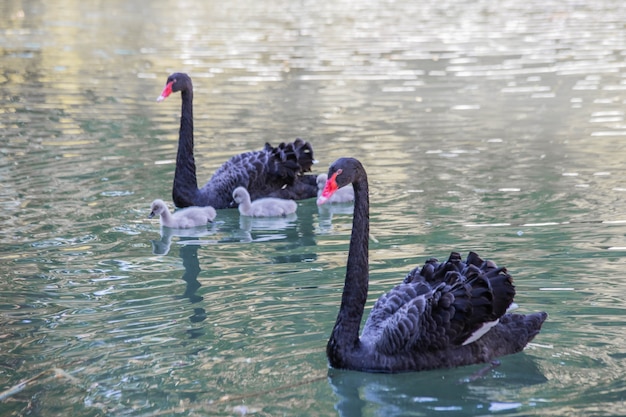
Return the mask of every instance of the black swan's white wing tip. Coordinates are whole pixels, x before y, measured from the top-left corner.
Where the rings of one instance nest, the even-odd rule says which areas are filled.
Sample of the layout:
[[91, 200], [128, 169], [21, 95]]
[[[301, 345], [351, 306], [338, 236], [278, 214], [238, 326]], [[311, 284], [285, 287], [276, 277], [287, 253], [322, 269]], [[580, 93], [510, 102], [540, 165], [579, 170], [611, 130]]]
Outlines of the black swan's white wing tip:
[[499, 322], [499, 318], [495, 320], [490, 322], [486, 322], [482, 324], [482, 326], [469, 336], [469, 338], [465, 340], [462, 344], [464, 346], [469, 344], [478, 340], [489, 331], [492, 327], [496, 326]]
[[517, 303], [513, 302], [509, 305], [509, 306], [506, 311], [506, 313], [510, 313], [520, 307], [519, 306]]
[[[481, 327], [471, 334], [468, 339], [466, 339], [461, 345], [466, 345], [478, 340], [479, 339], [488, 332], [491, 328], [495, 326], [499, 323], [499, 318], [498, 320], [483, 323]], [[512, 302], [507, 309], [505, 313], [509, 313], [520, 307], [516, 302]]]

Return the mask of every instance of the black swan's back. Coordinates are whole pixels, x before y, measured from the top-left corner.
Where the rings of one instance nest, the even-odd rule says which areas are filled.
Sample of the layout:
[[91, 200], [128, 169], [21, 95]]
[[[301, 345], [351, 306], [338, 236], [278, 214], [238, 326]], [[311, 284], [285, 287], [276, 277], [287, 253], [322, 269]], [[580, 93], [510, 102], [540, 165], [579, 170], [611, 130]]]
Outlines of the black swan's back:
[[[224, 208], [235, 207], [232, 195], [234, 189], [241, 186], [247, 189], [253, 201], [263, 197], [274, 197], [297, 200], [311, 198], [316, 196], [317, 189], [314, 175], [304, 175], [310, 171], [314, 161], [312, 146], [307, 142], [299, 138], [292, 142], [284, 143], [274, 147], [267, 143], [263, 149], [239, 154], [232, 157], [219, 167], [208, 182], [203, 187], [199, 189], [194, 197], [194, 205], [211, 205], [217, 208]], [[179, 208], [190, 204], [187, 194], [175, 186], [173, 192], [174, 202]]]

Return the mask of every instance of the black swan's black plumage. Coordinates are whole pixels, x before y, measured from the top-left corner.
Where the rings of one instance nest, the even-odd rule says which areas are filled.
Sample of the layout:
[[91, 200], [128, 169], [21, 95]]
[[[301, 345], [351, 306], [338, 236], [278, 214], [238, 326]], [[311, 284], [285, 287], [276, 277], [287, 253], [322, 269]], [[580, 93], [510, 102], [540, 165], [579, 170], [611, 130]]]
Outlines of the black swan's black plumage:
[[165, 87], [158, 101], [163, 100], [173, 92], [181, 91], [182, 102], [178, 148], [173, 188], [173, 200], [176, 207], [199, 206], [212, 206], [217, 209], [235, 207], [232, 197], [233, 190], [239, 186], [245, 187], [250, 193], [252, 200], [268, 196], [297, 200], [315, 197], [317, 192], [316, 179], [315, 175], [303, 175], [310, 170], [314, 162], [313, 150], [309, 143], [299, 138], [289, 143], [282, 143], [275, 148], [267, 143], [263, 149], [243, 153], [232, 157], [219, 168], [202, 188], [198, 188], [193, 150], [194, 145], [193, 130], [193, 88], [190, 76], [183, 73], [174, 73], [168, 77]]
[[369, 202], [367, 177], [361, 162], [352, 158], [341, 158], [331, 165], [326, 186], [317, 204], [322, 204], [337, 189], [352, 182], [355, 192], [354, 215], [345, 282], [340, 310], [327, 347], [327, 354], [331, 367], [374, 372], [401, 372], [453, 367], [490, 361], [496, 357], [521, 351], [539, 332], [548, 314], [541, 312], [526, 315], [507, 313], [515, 294], [512, 278], [505, 269], [490, 261], [484, 261], [472, 251], [464, 262], [458, 253], [452, 253], [446, 262], [441, 263], [434, 259], [428, 260], [423, 267], [412, 270], [402, 283], [380, 298], [373, 307], [360, 336], [359, 330], [368, 291]]

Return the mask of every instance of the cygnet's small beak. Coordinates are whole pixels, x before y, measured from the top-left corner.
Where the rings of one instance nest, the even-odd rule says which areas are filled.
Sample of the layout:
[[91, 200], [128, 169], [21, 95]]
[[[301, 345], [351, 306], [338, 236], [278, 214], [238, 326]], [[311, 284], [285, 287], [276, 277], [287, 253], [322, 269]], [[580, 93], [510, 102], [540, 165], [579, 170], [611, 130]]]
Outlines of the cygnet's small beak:
[[149, 219], [150, 217], [150, 219], [154, 217], [155, 215], [156, 214], [152, 211], [148, 216]]

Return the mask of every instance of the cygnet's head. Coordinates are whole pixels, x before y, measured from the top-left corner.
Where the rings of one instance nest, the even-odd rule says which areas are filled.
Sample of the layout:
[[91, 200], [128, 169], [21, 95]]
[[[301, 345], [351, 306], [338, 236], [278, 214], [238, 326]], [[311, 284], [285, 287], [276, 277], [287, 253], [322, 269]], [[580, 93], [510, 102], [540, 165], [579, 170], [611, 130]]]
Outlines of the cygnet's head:
[[319, 190], [323, 190], [327, 180], [327, 174], [319, 174], [316, 179], [317, 185]]
[[233, 196], [234, 201], [238, 204], [240, 204], [245, 201], [245, 200], [250, 198], [249, 195], [248, 191], [243, 187], [237, 187], [233, 192], [232, 196]]
[[160, 199], [157, 199], [152, 202], [151, 207], [151, 211], [148, 217], [151, 218], [155, 216], [160, 216], [164, 211], [168, 210], [168, 209], [164, 201]]
[[213, 222], [217, 214], [216, 210], [211, 206], [206, 206], [201, 208], [203, 209], [207, 217], [209, 222]]

